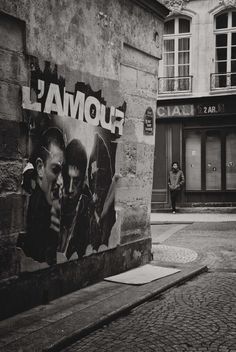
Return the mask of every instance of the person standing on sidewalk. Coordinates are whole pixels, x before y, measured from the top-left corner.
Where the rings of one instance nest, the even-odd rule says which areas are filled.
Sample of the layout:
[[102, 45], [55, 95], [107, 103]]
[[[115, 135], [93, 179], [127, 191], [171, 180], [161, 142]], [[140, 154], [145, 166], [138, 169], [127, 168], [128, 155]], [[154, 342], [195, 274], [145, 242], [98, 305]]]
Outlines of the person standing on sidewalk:
[[180, 192], [185, 180], [183, 172], [180, 168], [178, 162], [173, 162], [172, 165], [171, 169], [169, 173], [168, 181], [168, 185], [169, 187], [171, 200], [172, 212], [175, 213], [176, 211], [176, 202], [178, 195]]

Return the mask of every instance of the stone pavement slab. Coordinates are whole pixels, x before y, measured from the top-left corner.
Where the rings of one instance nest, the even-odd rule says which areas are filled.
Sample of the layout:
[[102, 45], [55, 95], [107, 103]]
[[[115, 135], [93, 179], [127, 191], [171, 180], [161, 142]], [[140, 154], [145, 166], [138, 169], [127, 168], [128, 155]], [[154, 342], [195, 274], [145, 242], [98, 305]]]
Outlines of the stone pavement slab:
[[206, 266], [195, 265], [191, 267], [181, 268], [181, 271], [175, 274], [152, 282], [144, 285], [137, 286], [114, 283], [104, 281], [62, 297], [46, 305], [37, 307], [0, 322], [0, 348], [5, 352], [19, 352], [56, 351], [97, 328], [121, 315], [126, 313], [130, 310], [173, 286], [181, 283], [207, 270]]
[[163, 224], [155, 223], [151, 225], [152, 243], [153, 245], [162, 243], [174, 234], [179, 231], [183, 229], [188, 226], [190, 225], [188, 224]]
[[184, 264], [195, 261], [196, 260], [198, 256], [197, 252], [192, 250], [188, 248], [173, 246], [165, 245], [159, 244], [161, 245], [153, 245], [152, 252], [153, 250], [154, 255], [154, 259], [158, 260], [159, 262], [163, 262], [180, 264]]

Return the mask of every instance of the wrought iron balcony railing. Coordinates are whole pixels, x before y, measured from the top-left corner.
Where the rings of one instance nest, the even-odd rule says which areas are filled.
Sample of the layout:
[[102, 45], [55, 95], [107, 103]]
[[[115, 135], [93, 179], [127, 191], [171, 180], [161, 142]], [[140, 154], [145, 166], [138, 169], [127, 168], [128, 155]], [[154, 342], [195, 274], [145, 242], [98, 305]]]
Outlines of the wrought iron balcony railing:
[[222, 89], [236, 89], [236, 72], [229, 72], [227, 73], [212, 73], [210, 77], [210, 88], [213, 92], [213, 90]]
[[158, 78], [158, 92], [159, 94], [176, 93], [181, 93], [192, 92], [192, 82], [193, 76], [179, 76], [175, 77], [162, 77]]

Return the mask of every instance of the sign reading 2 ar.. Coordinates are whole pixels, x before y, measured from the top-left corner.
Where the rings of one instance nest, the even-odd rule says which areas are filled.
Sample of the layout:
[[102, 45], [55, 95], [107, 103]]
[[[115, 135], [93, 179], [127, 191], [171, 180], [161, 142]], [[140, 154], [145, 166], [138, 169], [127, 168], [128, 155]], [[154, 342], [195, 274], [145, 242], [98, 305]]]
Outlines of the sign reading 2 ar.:
[[224, 113], [225, 110], [224, 105], [224, 104], [205, 105], [202, 105], [200, 104], [196, 106], [196, 114], [199, 115], [206, 115], [217, 114]]

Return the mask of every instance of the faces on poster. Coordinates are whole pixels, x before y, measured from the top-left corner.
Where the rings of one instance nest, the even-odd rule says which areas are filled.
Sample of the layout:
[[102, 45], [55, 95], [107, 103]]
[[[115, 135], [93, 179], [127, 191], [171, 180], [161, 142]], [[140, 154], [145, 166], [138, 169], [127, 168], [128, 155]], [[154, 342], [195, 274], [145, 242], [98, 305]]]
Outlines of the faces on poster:
[[52, 204], [53, 199], [58, 197], [58, 193], [59, 193], [63, 186], [62, 171], [62, 167], [64, 160], [64, 155], [62, 150], [55, 144], [51, 143], [47, 152], [48, 156], [44, 162], [41, 158], [36, 159], [37, 172], [39, 185], [45, 195], [47, 201], [49, 205], [53, 205]]

